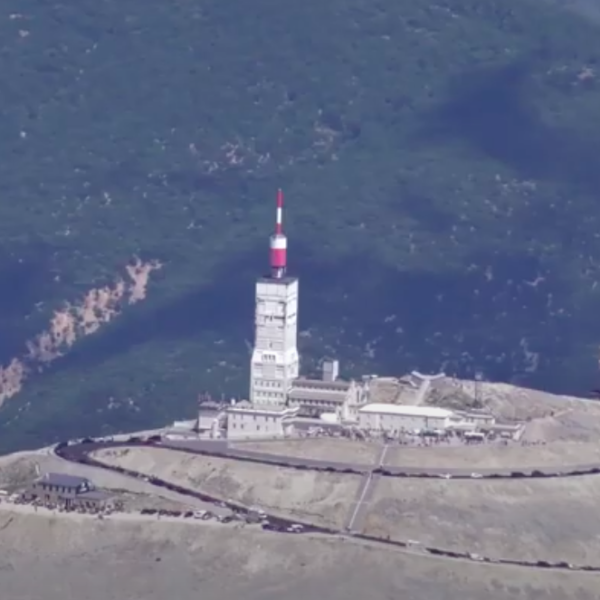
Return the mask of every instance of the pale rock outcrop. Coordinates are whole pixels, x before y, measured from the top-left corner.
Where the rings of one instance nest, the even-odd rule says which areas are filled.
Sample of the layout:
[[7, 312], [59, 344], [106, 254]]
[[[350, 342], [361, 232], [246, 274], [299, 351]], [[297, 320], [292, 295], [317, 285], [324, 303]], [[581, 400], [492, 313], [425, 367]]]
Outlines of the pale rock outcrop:
[[91, 289], [79, 302], [67, 303], [54, 313], [47, 329], [26, 343], [27, 352], [22, 357], [14, 357], [7, 366], [0, 367], [0, 405], [20, 391], [28, 376], [33, 371], [41, 371], [43, 367], [64, 354], [80, 339], [95, 332], [103, 325], [111, 321], [121, 313], [121, 306], [135, 304], [145, 299], [151, 274], [163, 266], [159, 261], [143, 261], [136, 257], [125, 269], [125, 276], [118, 277], [112, 285]]

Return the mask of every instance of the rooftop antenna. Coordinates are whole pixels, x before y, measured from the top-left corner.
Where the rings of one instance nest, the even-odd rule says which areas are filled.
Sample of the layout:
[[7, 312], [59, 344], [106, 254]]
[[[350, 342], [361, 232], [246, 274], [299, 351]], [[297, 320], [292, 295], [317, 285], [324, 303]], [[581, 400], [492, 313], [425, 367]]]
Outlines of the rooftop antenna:
[[276, 206], [276, 216], [275, 231], [270, 240], [270, 257], [271, 277], [275, 279], [280, 279], [285, 276], [287, 261], [287, 239], [283, 231], [283, 193], [280, 188], [277, 193]]
[[483, 378], [483, 374], [481, 370], [477, 370], [475, 373], [475, 402], [478, 407], [482, 405], [481, 390], [481, 385]]

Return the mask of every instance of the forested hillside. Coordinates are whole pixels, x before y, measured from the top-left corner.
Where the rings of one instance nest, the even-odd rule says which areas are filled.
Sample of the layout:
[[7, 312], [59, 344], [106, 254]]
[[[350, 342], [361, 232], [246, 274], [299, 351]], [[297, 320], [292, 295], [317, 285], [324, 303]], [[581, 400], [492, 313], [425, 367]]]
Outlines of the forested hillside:
[[[0, 408], [0, 448], [8, 449], [69, 436], [155, 424], [192, 413], [199, 390], [231, 396], [245, 393], [252, 331], [253, 279], [265, 269], [275, 189], [285, 188], [291, 270], [301, 277], [301, 348], [306, 372], [325, 354], [339, 355], [346, 376], [366, 371], [399, 374], [410, 368], [470, 373], [574, 392], [593, 384], [599, 343], [600, 156], [600, 24], [582, 13], [527, 0], [341, 0], [292, 2], [229, 0], [81, 0], [76, 3], [7, 0], [0, 8], [0, 133], [0, 358], [6, 367], [15, 357], [30, 365], [26, 381]], [[34, 366], [27, 343], [47, 328], [53, 314], [102, 288], [116, 290], [127, 264], [154, 264], [145, 292], [128, 304], [116, 291], [110, 319], [62, 342], [62, 356]]]

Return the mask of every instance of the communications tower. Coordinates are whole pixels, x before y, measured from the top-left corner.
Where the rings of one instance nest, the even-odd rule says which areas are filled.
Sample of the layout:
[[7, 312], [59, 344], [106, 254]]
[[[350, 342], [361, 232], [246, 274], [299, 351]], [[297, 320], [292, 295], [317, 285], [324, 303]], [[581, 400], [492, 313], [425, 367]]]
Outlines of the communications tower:
[[287, 239], [283, 231], [283, 192], [279, 189], [277, 194], [275, 230], [270, 239], [270, 274], [259, 278], [256, 283], [255, 326], [255, 339], [251, 362], [250, 387], [250, 402], [257, 406], [285, 406], [293, 381], [299, 376], [299, 358], [297, 343], [298, 279], [287, 275]]

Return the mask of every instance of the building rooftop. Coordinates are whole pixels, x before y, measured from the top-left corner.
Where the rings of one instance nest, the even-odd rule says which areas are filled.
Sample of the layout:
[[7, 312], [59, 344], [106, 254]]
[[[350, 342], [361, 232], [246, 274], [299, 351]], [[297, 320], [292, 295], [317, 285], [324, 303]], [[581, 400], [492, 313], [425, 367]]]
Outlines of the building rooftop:
[[245, 400], [228, 407], [228, 413], [255, 413], [275, 415], [279, 415], [292, 414], [297, 411], [297, 408], [279, 405], [277, 404], [270, 405], [268, 404], [254, 405]]
[[220, 411], [227, 407], [227, 405], [223, 403], [213, 402], [215, 401], [208, 401], [206, 402], [199, 403], [198, 407], [200, 411], [204, 413]]
[[71, 488], [78, 488], [84, 485], [91, 485], [90, 481], [87, 478], [59, 473], [48, 472], [41, 477], [36, 481], [46, 483], [53, 486]]
[[494, 419], [494, 415], [491, 413], [486, 411], [473, 409], [465, 410], [460, 409], [455, 411], [457, 415], [461, 417], [472, 418]]
[[288, 396], [291, 400], [302, 401], [311, 401], [309, 400], [336, 403], [343, 403], [346, 397], [346, 394], [344, 390], [327, 391], [316, 389], [292, 389]]
[[298, 378], [293, 381], [293, 390], [298, 389], [318, 389], [322, 391], [347, 391], [351, 386], [350, 382], [341, 380], [331, 381], [325, 381], [321, 379], [312, 379]]
[[289, 285], [297, 281], [298, 279], [297, 277], [285, 276], [281, 278], [275, 278], [269, 275], [265, 275], [258, 278], [256, 283], [276, 283], [285, 285]]
[[403, 416], [412, 416], [426, 418], [447, 418], [453, 415], [453, 411], [439, 407], [427, 406], [388, 404], [375, 403], [366, 405], [358, 410], [362, 413], [370, 413], [391, 414]]
[[252, 408], [252, 404], [247, 400], [242, 400], [230, 405], [229, 409], [230, 408]]

